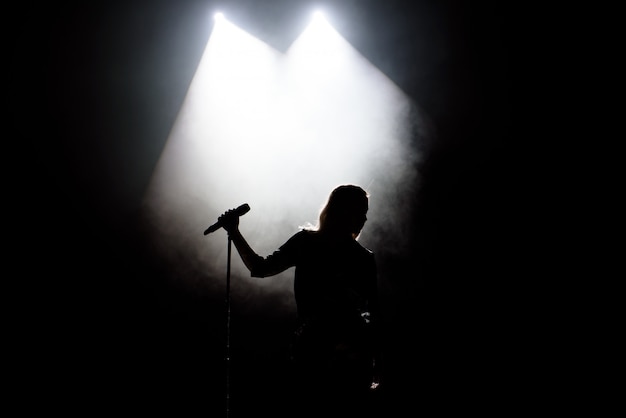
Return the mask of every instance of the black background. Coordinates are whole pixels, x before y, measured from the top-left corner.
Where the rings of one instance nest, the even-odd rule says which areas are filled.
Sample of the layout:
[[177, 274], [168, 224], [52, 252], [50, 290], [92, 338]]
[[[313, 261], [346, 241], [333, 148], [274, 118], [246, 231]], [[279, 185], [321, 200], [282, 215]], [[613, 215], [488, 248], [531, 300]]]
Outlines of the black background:
[[[233, 416], [278, 412], [283, 402], [287, 319], [249, 316], [233, 311], [232, 362], [224, 362], [226, 331], [223, 299], [172, 284], [171, 273], [154, 258], [137, 217], [141, 196], [171, 128], [209, 34], [208, 11], [219, 2], [128, 0], [23, 6], [23, 31], [17, 33], [9, 66], [11, 92], [16, 92], [12, 125], [26, 162], [8, 183], [15, 185], [16, 207], [24, 221], [9, 225], [20, 232], [13, 244], [24, 302], [14, 311], [17, 334], [16, 387], [28, 393], [29, 407], [83, 416], [101, 412], [132, 411], [142, 415], [163, 412], [170, 416], [224, 415], [227, 390]], [[519, 173], [527, 137], [520, 120], [543, 117], [523, 107], [517, 94], [526, 87], [534, 64], [523, 53], [520, 24], [526, 17], [515, 7], [490, 1], [364, 1], [329, 2], [346, 18], [335, 26], [346, 39], [422, 107], [436, 129], [419, 170], [424, 181], [415, 200], [411, 257], [384, 260], [397, 274], [383, 290], [386, 304], [386, 386], [379, 396], [381, 412], [430, 413], [436, 412], [507, 412], [530, 408], [546, 398], [556, 373], [556, 354], [549, 346], [554, 337], [545, 303], [550, 290], [533, 269], [544, 250], [522, 245], [529, 223], [523, 214], [530, 194]], [[226, 1], [223, 6], [255, 35], [283, 50], [303, 27], [290, 17], [303, 15], [307, 1]], [[539, 167], [524, 163], [525, 176]]]

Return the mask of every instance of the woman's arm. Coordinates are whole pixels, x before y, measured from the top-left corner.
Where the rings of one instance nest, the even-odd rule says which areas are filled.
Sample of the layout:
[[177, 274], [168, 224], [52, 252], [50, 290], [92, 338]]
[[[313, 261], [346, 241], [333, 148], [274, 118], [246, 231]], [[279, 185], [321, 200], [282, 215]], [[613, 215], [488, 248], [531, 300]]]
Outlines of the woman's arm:
[[218, 218], [218, 221], [227, 232], [230, 239], [232, 240], [246, 267], [252, 272], [258, 269], [263, 260], [250, 246], [239, 230], [239, 215], [237, 214], [235, 209], [230, 209]]
[[241, 258], [245, 265], [251, 272], [255, 272], [260, 270], [263, 263], [263, 257], [259, 256], [250, 246], [237, 227], [229, 233], [229, 236], [236, 248], [241, 257]]
[[235, 209], [230, 209], [217, 219], [227, 232], [229, 237], [234, 244], [241, 258], [253, 277], [265, 277], [275, 275], [294, 265], [294, 260], [284, 252], [279, 250], [274, 252], [271, 256], [265, 258], [259, 255], [253, 250], [239, 230], [239, 216], [235, 213]]

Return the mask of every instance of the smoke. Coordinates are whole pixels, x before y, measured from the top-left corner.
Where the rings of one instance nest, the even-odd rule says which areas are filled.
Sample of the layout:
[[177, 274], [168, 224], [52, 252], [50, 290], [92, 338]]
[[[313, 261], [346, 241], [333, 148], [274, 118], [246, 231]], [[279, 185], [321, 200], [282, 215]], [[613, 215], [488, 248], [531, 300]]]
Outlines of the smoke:
[[[204, 237], [203, 231], [226, 210], [248, 202], [252, 210], [240, 218], [240, 230], [259, 255], [269, 255], [305, 224], [316, 224], [318, 215], [330, 192], [337, 185], [350, 183], [362, 185], [371, 195], [368, 220], [359, 239], [362, 244], [376, 252], [379, 247], [387, 253], [402, 252], [406, 248], [412, 221], [410, 214], [419, 182], [417, 167], [420, 161], [419, 144], [426, 132], [417, 107], [390, 80], [367, 61], [324, 21], [313, 22], [283, 55], [228, 22], [216, 24], [177, 120], [173, 127], [144, 199], [145, 216], [150, 224], [158, 256], [171, 264], [175, 277], [191, 286], [222, 291], [227, 267], [227, 237], [223, 229]], [[283, 308], [293, 309], [291, 270], [271, 278], [252, 279], [233, 246], [231, 272], [234, 295], [245, 300], [250, 292], [263, 292]]]

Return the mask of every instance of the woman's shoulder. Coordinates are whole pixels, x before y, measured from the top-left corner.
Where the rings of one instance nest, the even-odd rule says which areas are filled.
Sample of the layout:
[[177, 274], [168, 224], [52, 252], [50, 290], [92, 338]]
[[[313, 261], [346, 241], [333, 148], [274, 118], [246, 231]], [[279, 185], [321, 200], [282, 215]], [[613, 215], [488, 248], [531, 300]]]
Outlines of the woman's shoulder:
[[286, 247], [300, 245], [309, 242], [315, 237], [316, 231], [304, 229], [302, 229], [292, 235], [282, 247]]
[[301, 229], [293, 235], [291, 239], [302, 240], [308, 240], [312, 239], [318, 235], [318, 231], [309, 229]]

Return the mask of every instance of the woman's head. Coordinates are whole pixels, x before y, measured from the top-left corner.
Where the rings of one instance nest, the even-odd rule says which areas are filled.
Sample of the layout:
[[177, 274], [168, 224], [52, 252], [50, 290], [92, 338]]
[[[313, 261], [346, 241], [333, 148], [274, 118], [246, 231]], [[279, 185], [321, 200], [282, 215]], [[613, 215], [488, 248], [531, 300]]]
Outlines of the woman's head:
[[326, 204], [320, 213], [319, 220], [319, 231], [341, 234], [349, 234], [354, 240], [358, 237], [367, 219], [368, 204], [369, 196], [367, 192], [359, 186], [353, 185], [340, 185], [333, 190], [330, 195]]

